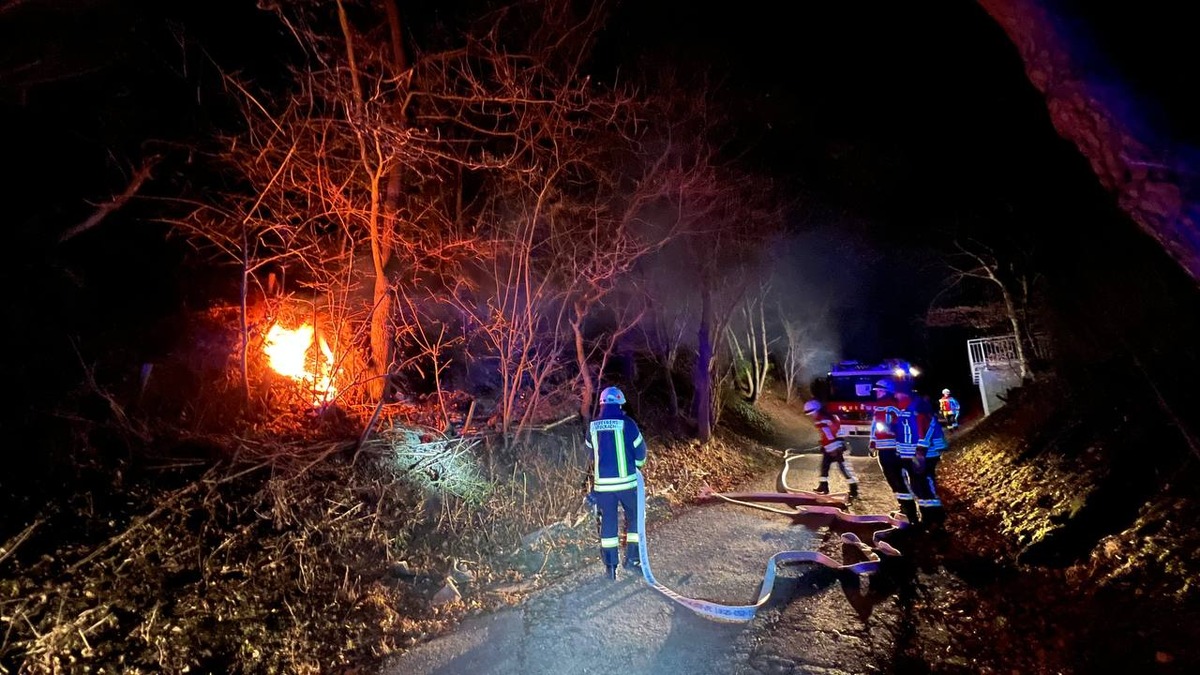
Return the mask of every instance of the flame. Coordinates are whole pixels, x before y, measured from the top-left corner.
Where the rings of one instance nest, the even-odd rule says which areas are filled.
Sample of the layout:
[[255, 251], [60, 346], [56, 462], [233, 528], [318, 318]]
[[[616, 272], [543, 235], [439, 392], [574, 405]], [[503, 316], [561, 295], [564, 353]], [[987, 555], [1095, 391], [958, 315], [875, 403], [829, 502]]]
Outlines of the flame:
[[302, 384], [310, 385], [313, 396], [313, 404], [318, 405], [330, 399], [337, 391], [332, 378], [333, 373], [334, 355], [324, 338], [316, 339], [318, 350], [313, 351], [315, 330], [312, 325], [306, 323], [295, 329], [288, 329], [278, 324], [273, 324], [266, 335], [263, 349], [273, 370]]

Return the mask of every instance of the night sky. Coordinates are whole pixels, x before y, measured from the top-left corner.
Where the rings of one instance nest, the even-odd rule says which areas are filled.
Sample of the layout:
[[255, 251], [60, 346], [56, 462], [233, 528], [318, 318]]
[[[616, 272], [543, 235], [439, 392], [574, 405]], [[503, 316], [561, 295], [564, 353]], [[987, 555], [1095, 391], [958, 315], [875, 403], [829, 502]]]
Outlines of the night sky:
[[[789, 184], [798, 204], [788, 225], [796, 236], [794, 272], [808, 292], [837, 298], [836, 350], [842, 358], [904, 356], [926, 363], [941, 381], [960, 383], [966, 375], [964, 331], [925, 331], [918, 322], [944, 277], [938, 246], [966, 224], [983, 222], [1023, 232], [1042, 230], [1052, 237], [1081, 199], [1097, 199], [1095, 183], [1084, 161], [1050, 126], [1042, 98], [1025, 79], [1023, 65], [1002, 31], [973, 3], [942, 1], [915, 3], [867, 1], [779, 3], [751, 0], [726, 9], [708, 9], [684, 2], [627, 2], [619, 5], [598, 46], [597, 71], [613, 74], [647, 61], [712, 73], [739, 124], [733, 147], [743, 147], [749, 160]], [[206, 59], [268, 83], [277, 72], [276, 56], [292, 49], [286, 32], [252, 2], [148, 2], [94, 0], [78, 3], [42, 2], [34, 12], [0, 14], [0, 42], [8, 45], [0, 65], [7, 159], [21, 170], [7, 186], [12, 227], [24, 244], [8, 249], [6, 284], [32, 279], [41, 302], [13, 302], [16, 321], [74, 330], [80, 322], [134, 324], [137, 314], [165, 313], [180, 302], [203, 302], [186, 294], [200, 285], [179, 266], [184, 250], [130, 209], [81, 242], [56, 248], [52, 235], [89, 214], [89, 201], [119, 188], [130, 157], [150, 143], [166, 153], [228, 121], [215, 96], [220, 84]], [[1117, 18], [1102, 12], [1091, 26], [1076, 26], [1125, 62], [1123, 73], [1143, 73], [1179, 47], [1170, 42], [1149, 55], [1110, 37]], [[421, 45], [430, 21], [453, 19], [443, 3], [402, 3], [413, 39]], [[1161, 68], [1141, 86], [1178, 110], [1169, 97], [1178, 77]], [[177, 163], [148, 194], [199, 179]], [[1146, 40], [1149, 23], [1136, 24], [1132, 39]], [[133, 301], [117, 303], [95, 301], [115, 294]], [[1167, 10], [1151, 2], [1150, 20]], [[42, 314], [53, 303], [64, 311]]]
[[1080, 199], [1095, 199], [1094, 178], [1076, 150], [1053, 132], [1042, 97], [1025, 78], [1024, 67], [1007, 37], [977, 5], [959, 2], [899, 3], [853, 1], [795, 4], [782, 10], [767, 2], [740, 3], [738, 13], [685, 10], [670, 2], [648, 17], [629, 4], [622, 38], [656, 46], [669, 60], [724, 73], [729, 96], [738, 99], [745, 115], [744, 130], [754, 157], [794, 185], [801, 202], [793, 227], [806, 233], [795, 257], [799, 275], [808, 284], [838, 297], [840, 355], [846, 358], [908, 357], [929, 367], [932, 378], [961, 387], [968, 375], [964, 339], [978, 335], [963, 330], [923, 330], [918, 321], [947, 275], [940, 263], [948, 235], [981, 220], [1024, 232], [1045, 227], [1058, 228]]

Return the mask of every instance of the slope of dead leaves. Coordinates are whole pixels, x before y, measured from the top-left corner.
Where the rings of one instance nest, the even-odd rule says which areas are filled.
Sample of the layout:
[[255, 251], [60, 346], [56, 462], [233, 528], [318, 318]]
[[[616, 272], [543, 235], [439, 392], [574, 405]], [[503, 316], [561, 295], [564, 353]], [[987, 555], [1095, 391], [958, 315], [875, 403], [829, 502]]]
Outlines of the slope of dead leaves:
[[1200, 502], [1197, 498], [1197, 461], [1185, 438], [1152, 399], [1132, 387], [1113, 386], [1091, 389], [1048, 377], [1019, 391], [1011, 402], [956, 441], [940, 471], [952, 536], [934, 554], [940, 594], [931, 594], [938, 613], [962, 639], [976, 640], [976, 654], [992, 653], [1009, 671], [1034, 673], [1135, 672], [1180, 673], [1200, 670], [1200, 557]]

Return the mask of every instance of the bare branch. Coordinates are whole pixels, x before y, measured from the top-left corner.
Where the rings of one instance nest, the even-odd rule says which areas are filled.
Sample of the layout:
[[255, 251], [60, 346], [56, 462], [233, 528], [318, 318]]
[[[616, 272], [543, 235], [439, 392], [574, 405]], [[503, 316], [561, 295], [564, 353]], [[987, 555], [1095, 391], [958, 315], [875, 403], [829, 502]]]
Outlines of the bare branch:
[[106, 202], [97, 205], [96, 209], [87, 219], [71, 228], [60, 236], [59, 243], [63, 243], [96, 226], [110, 214], [120, 209], [139, 192], [142, 186], [152, 175], [153, 168], [161, 161], [162, 156], [151, 156], [144, 159], [141, 165], [135, 172], [124, 190]]

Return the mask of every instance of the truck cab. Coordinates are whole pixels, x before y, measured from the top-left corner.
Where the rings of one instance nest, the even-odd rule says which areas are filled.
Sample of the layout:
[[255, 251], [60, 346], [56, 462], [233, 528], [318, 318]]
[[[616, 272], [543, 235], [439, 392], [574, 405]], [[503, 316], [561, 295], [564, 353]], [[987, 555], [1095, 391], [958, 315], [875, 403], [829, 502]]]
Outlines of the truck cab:
[[873, 385], [881, 379], [891, 379], [897, 382], [906, 382], [911, 386], [921, 371], [903, 359], [888, 359], [880, 362], [840, 361], [831, 367], [827, 377], [828, 399], [824, 404], [825, 409], [839, 418], [841, 422], [841, 434], [849, 440], [861, 438], [864, 442], [870, 438], [871, 425], [875, 404]]

